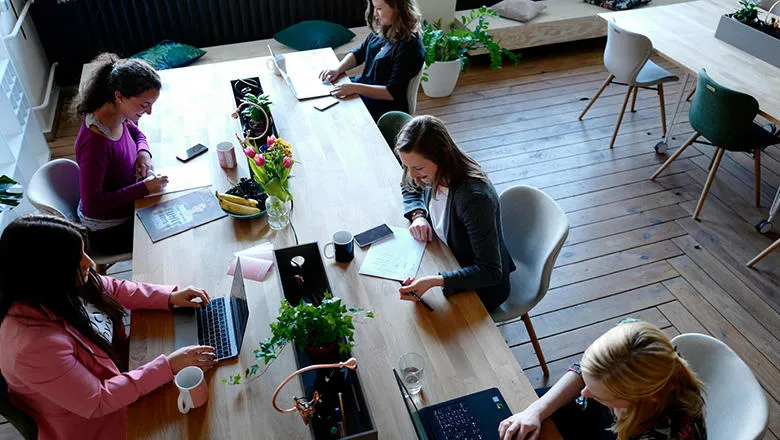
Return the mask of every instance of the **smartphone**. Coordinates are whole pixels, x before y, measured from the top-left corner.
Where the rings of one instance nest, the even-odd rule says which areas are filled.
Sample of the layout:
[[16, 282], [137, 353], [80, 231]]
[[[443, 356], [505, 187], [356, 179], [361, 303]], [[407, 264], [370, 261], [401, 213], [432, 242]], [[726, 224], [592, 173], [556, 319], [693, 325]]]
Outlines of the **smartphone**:
[[176, 158], [182, 162], [186, 162], [206, 152], [208, 149], [205, 145], [201, 144], [196, 144], [196, 145], [184, 151], [177, 154]]
[[362, 248], [367, 246], [373, 243], [388, 237], [391, 237], [393, 234], [392, 230], [385, 224], [382, 224], [378, 226], [358, 234], [354, 236], [355, 242]]
[[324, 111], [329, 108], [339, 103], [339, 100], [335, 98], [325, 98], [314, 104], [314, 106], [317, 110]]

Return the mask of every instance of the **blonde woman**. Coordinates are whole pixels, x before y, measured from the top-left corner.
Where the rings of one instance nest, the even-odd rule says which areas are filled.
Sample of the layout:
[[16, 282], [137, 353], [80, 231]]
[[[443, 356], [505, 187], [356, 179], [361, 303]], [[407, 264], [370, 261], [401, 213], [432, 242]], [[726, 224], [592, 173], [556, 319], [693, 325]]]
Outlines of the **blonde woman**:
[[362, 74], [352, 79], [352, 83], [337, 85], [331, 93], [340, 98], [356, 94], [360, 95], [375, 121], [386, 112], [396, 110], [406, 112], [410, 111], [406, 93], [409, 82], [415, 77], [422, 67], [425, 55], [420, 32], [421, 17], [414, 0], [370, 0], [366, 12], [366, 23], [372, 31], [360, 46], [345, 56], [336, 68], [322, 71], [319, 77], [324, 81], [334, 81], [348, 70], [365, 63]]
[[627, 322], [617, 326], [598, 338], [584, 353], [581, 364], [576, 364], [550, 389], [537, 401], [524, 410], [501, 422], [498, 428], [501, 440], [533, 440], [538, 438], [542, 421], [551, 416], [564, 439], [672, 440], [705, 440], [703, 385], [676, 351], [664, 333], [654, 325], [642, 322]]

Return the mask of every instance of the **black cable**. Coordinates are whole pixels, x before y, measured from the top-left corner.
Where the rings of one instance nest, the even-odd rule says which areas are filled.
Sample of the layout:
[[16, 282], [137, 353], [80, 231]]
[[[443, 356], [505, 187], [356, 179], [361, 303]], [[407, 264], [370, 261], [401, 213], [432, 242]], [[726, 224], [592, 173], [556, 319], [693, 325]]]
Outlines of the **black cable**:
[[293, 231], [296, 245], [298, 245], [299, 244], [299, 240], [297, 235], [297, 231], [296, 231], [292, 221], [292, 217], [294, 206], [294, 200], [291, 199], [291, 203], [290, 216], [289, 214], [290, 220], [290, 225]]

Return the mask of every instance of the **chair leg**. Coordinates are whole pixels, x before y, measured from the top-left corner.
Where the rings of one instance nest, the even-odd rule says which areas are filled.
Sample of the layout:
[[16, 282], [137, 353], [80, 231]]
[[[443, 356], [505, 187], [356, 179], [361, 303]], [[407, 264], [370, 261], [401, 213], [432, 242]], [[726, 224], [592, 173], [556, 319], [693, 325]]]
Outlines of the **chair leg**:
[[544, 377], [549, 377], [549, 371], [534, 329], [529, 316], [527, 312], [520, 317], [524, 323], [528, 333], [531, 340], [532, 345], [535, 351], [544, 375]]
[[651, 180], [653, 180], [671, 164], [680, 154], [700, 136], [699, 132], [695, 132], [668, 160], [651, 176]]
[[638, 92], [638, 87], [634, 87], [633, 97], [632, 99], [631, 108], [630, 110], [632, 113], [635, 112], [635, 103], [637, 98]]
[[772, 244], [747, 263], [747, 267], [751, 268], [757, 263], [767, 256], [772, 252], [780, 247], [780, 238]]
[[662, 84], [658, 84], [658, 91], [660, 110], [662, 126], [662, 137], [666, 137], [667, 129], [665, 105], [663, 86]]
[[710, 171], [706, 182], [692, 218], [696, 220], [703, 206], [704, 201], [706, 198], [713, 182], [716, 173], [722, 158], [726, 150], [722, 148], [718, 148], [717, 152], [715, 154], [715, 159], [712, 167]]
[[613, 148], [624, 114], [633, 88], [632, 86], [629, 86], [623, 103], [613, 135], [610, 144], [610, 148]]
[[713, 156], [712, 156], [707, 169], [708, 171], [709, 172], [712, 168], [712, 166], [715, 160], [716, 155], [714, 153]]
[[578, 119], [582, 121], [582, 119], [604, 90], [611, 82], [615, 78], [614, 75], [610, 74], [595, 95], [590, 101], [579, 117]]
[[755, 189], [755, 204], [757, 208], [760, 208], [760, 198], [761, 176], [761, 148], [756, 148], [754, 153], [755, 181], [754, 187]]
[[696, 87], [694, 87], [687, 97], [686, 100], [687, 101], [691, 101], [691, 100], [694, 95], [696, 91]]

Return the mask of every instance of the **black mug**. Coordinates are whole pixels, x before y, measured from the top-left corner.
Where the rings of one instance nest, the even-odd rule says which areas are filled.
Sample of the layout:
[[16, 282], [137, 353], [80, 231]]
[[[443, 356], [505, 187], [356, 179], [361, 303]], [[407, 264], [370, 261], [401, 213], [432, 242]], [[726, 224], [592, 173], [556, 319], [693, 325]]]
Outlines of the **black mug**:
[[[335, 258], [336, 261], [342, 263], [347, 263], [353, 260], [354, 256], [354, 246], [353, 237], [351, 233], [347, 231], [338, 231], [333, 236], [333, 240], [325, 244], [323, 251], [324, 257], [331, 259]], [[327, 251], [329, 245], [332, 245], [334, 249], [334, 254], [329, 255]]]

